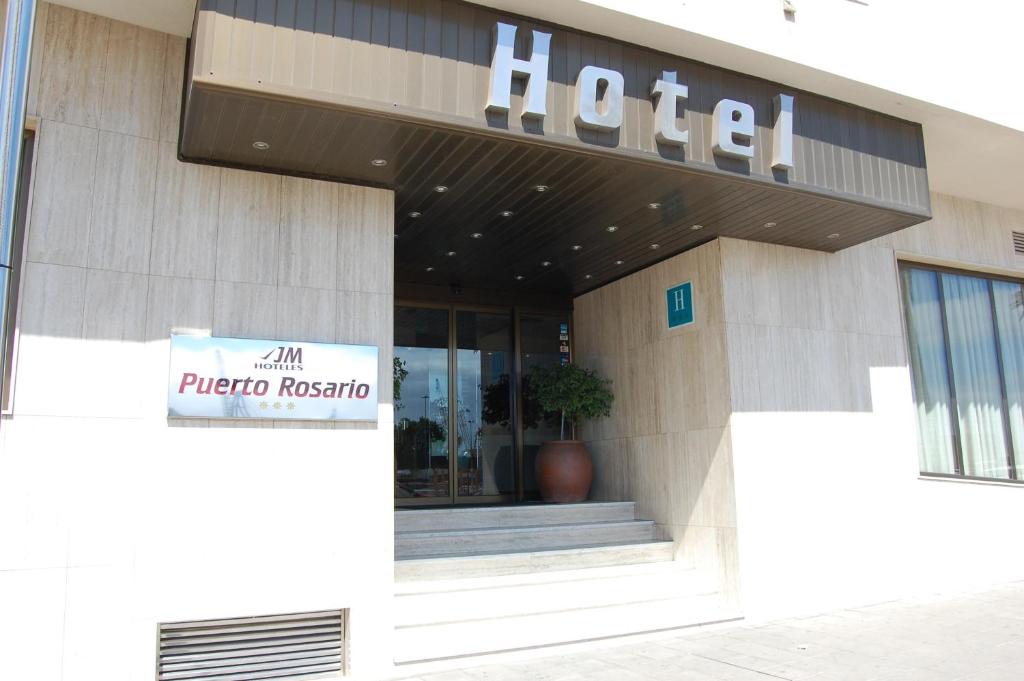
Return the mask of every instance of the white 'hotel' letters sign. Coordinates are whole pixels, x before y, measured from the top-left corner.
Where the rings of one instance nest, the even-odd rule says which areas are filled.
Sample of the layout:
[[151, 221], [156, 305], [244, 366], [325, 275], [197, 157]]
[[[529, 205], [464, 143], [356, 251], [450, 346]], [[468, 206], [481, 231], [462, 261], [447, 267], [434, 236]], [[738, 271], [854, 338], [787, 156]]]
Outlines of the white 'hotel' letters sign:
[[[543, 120], [546, 110], [551, 34], [533, 30], [529, 59], [519, 59], [514, 56], [516, 26], [498, 22], [495, 29], [495, 45], [491, 65], [486, 111], [509, 114], [511, 104], [511, 86], [514, 78], [526, 80], [522, 117]], [[612, 132], [622, 126], [625, 82], [622, 73], [607, 68], [585, 65], [576, 79], [575, 124], [580, 128]], [[744, 160], [753, 159], [755, 130], [754, 111], [750, 104], [723, 98], [714, 107], [712, 125], [712, 150], [716, 155]], [[651, 95], [654, 99], [655, 138], [659, 144], [682, 147], [689, 144], [689, 129], [680, 129], [680, 119], [677, 115], [677, 102], [688, 98], [688, 86], [677, 82], [677, 72], [665, 70], [652, 86]], [[793, 168], [793, 95], [778, 94], [773, 101], [772, 150], [772, 168], [785, 171]]]

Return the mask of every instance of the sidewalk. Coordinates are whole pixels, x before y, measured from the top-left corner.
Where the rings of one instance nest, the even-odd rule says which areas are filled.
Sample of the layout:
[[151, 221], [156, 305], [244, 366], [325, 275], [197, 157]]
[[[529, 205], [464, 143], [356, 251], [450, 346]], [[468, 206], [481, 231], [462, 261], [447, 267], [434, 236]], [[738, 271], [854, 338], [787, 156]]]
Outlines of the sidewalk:
[[811, 617], [757, 625], [739, 623], [710, 630], [694, 629], [637, 642], [607, 644], [580, 652], [412, 676], [417, 681], [771, 681], [775, 679], [799, 681], [1024, 681], [1024, 583], [1013, 583], [982, 592], [905, 600]]

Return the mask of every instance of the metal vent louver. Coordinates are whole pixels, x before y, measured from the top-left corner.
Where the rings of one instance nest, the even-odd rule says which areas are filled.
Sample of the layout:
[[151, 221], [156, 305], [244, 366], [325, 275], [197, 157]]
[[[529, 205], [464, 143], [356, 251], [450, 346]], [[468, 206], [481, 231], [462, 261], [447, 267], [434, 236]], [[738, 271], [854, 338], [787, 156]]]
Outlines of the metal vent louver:
[[245, 681], [261, 679], [280, 679], [285, 680], [339, 677], [344, 670], [344, 655], [346, 635], [344, 611], [334, 610], [284, 615], [184, 622], [164, 623], [159, 626], [159, 659], [158, 678], [162, 681]]
[[1024, 255], [1024, 232], [1020, 232], [1014, 231], [1012, 235], [1015, 253], [1019, 254]]

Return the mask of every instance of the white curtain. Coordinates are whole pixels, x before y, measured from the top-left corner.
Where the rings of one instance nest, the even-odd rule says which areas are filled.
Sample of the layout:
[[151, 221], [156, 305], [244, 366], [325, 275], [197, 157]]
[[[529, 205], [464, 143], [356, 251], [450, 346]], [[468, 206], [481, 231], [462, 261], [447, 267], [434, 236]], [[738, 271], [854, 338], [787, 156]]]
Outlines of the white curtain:
[[931, 271], [908, 269], [903, 271], [903, 286], [919, 433], [919, 456], [921, 471], [935, 473], [955, 473], [955, 465], [951, 413], [951, 400], [937, 274]]
[[1014, 283], [999, 281], [993, 281], [993, 287], [998, 331], [1002, 355], [1007, 392], [1008, 413], [1018, 479], [1024, 479], [1024, 286]]
[[1009, 474], [999, 366], [988, 279], [943, 273], [941, 277], [945, 306], [950, 355], [955, 388], [965, 475], [994, 478], [1009, 478]]

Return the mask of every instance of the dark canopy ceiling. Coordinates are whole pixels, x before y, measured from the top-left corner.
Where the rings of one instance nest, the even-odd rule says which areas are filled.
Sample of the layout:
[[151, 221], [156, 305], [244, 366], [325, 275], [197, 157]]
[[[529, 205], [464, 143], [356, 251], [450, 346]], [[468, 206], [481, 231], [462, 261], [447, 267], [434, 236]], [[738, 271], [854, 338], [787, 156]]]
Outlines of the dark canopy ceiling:
[[[832, 198], [733, 176], [572, 150], [303, 103], [278, 100], [224, 90], [194, 88], [188, 110], [181, 152], [184, 159], [390, 187], [396, 190], [396, 278], [400, 282], [577, 295], [720, 235], [833, 252], [921, 221], [921, 216]], [[271, 148], [261, 151], [253, 148], [253, 141], [267, 141]]]

